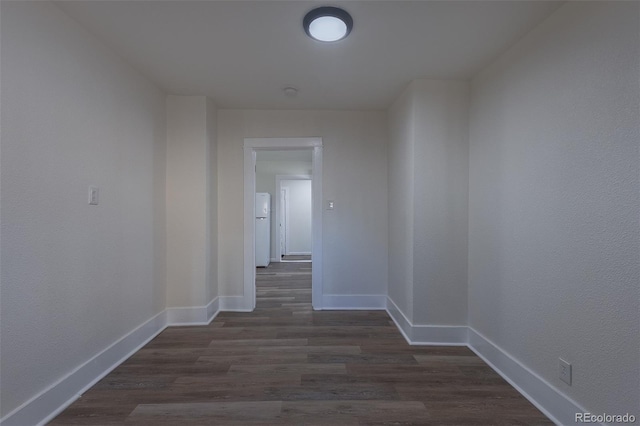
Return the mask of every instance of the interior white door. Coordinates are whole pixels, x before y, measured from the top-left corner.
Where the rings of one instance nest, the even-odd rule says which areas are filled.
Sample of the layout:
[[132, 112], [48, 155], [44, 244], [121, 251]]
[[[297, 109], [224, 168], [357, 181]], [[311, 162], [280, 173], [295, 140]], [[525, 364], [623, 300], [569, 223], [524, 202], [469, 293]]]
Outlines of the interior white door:
[[257, 267], [267, 267], [270, 262], [270, 225], [268, 217], [264, 217], [260, 218], [256, 218], [255, 235], [255, 246], [256, 250], [255, 255], [255, 263]]
[[281, 256], [287, 255], [287, 243], [286, 245], [287, 237], [287, 205], [288, 193], [287, 188], [281, 188], [280, 207], [280, 221], [279, 225], [280, 239], [280, 250]]
[[312, 207], [311, 202], [312, 182], [308, 179], [281, 180], [282, 188], [286, 188], [287, 192], [285, 200], [286, 204], [284, 210], [286, 214], [285, 233], [286, 231], [286, 255], [310, 255], [312, 250]]

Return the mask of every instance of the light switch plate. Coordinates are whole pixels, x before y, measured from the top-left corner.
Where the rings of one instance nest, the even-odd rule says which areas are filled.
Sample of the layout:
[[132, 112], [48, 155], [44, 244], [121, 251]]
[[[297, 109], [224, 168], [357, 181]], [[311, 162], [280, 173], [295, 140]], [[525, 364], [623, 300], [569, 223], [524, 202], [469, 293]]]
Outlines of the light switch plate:
[[94, 186], [90, 186], [89, 189], [89, 205], [98, 205], [99, 203], [99, 188]]
[[334, 208], [334, 201], [330, 200], [327, 200], [326, 209], [329, 210], [333, 210]]

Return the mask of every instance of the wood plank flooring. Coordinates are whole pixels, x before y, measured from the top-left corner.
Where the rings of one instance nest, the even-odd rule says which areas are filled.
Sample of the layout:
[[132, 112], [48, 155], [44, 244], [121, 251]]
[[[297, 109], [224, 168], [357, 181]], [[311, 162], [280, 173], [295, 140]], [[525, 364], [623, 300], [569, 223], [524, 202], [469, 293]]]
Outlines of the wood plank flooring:
[[94, 386], [50, 423], [54, 425], [376, 425], [541, 425], [552, 424], [547, 418], [466, 347], [409, 346], [384, 311], [313, 311], [311, 307], [311, 263], [274, 263], [257, 271], [257, 307], [253, 313], [220, 313], [209, 326], [173, 327], [167, 329]]

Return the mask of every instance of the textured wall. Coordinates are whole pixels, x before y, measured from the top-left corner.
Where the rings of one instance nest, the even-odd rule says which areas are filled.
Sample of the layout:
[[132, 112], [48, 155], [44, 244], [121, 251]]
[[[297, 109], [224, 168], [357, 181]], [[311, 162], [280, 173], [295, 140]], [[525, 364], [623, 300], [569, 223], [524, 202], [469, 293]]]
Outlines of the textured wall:
[[[50, 2], [1, 2], [2, 51], [1, 100], [2, 105], [1, 214], [1, 324], [1, 410], [2, 417], [165, 308], [164, 261], [164, 177], [165, 113], [164, 94], [134, 71]], [[100, 187], [100, 205], [88, 206], [88, 185]]]
[[463, 81], [447, 80], [416, 80], [411, 85], [414, 95], [414, 153], [413, 214], [414, 222], [413, 245], [414, 323], [433, 325], [467, 325], [467, 252], [468, 208], [468, 127], [469, 83]]
[[390, 134], [389, 151], [389, 236], [390, 244], [389, 267], [389, 296], [408, 319], [416, 325], [462, 325], [466, 324], [467, 298], [467, 244], [468, 156], [468, 83], [459, 81], [435, 80], [414, 80], [389, 109]]
[[388, 176], [389, 258], [388, 297], [393, 301], [409, 320], [413, 322], [413, 270], [414, 258], [413, 254], [414, 212], [414, 160], [415, 128], [413, 91], [411, 85], [401, 94], [388, 111], [389, 132], [388, 153]]
[[218, 281], [217, 277], [218, 265], [218, 255], [219, 251], [218, 242], [218, 184], [217, 161], [217, 108], [214, 102], [209, 98], [206, 99], [206, 124], [209, 154], [207, 191], [209, 201], [207, 205], [208, 211], [208, 223], [207, 225], [209, 238], [208, 251], [207, 280], [207, 289], [205, 301], [208, 302], [218, 296]]
[[334, 111], [220, 110], [218, 112], [219, 233], [220, 254], [219, 261], [220, 295], [241, 295], [243, 290], [243, 140], [250, 137], [323, 137], [323, 198], [335, 201], [335, 211], [323, 211], [323, 269], [325, 294], [385, 294], [387, 281], [387, 226], [386, 121], [384, 112]]
[[[639, 170], [639, 6], [637, 2], [569, 2], [473, 80], [470, 145], [469, 324], [537, 374], [594, 413], [638, 412], [640, 396], [640, 327]], [[569, 386], [558, 379], [558, 356], [573, 364], [573, 386]]]
[[167, 307], [205, 306], [211, 300], [210, 271], [211, 230], [210, 226], [212, 206], [210, 188], [211, 172], [210, 168], [211, 150], [209, 134], [216, 131], [208, 128], [208, 119], [213, 117], [207, 112], [208, 102], [205, 96], [167, 96], [167, 155], [166, 182], [167, 194], [166, 198], [167, 238]]

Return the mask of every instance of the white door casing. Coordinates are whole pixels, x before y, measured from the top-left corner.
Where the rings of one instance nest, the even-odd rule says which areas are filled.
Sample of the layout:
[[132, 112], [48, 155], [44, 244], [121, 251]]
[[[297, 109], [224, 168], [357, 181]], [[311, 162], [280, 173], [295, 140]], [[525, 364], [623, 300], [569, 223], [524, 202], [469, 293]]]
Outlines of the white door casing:
[[308, 149], [312, 150], [312, 259], [313, 263], [312, 274], [312, 305], [315, 310], [322, 309], [323, 282], [322, 277], [322, 174], [322, 138], [314, 137], [310, 138], [244, 138], [244, 245], [243, 268], [244, 274], [243, 283], [242, 310], [251, 311], [255, 308], [256, 300], [255, 277], [255, 188], [255, 167], [257, 150], [283, 150]]

